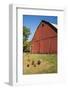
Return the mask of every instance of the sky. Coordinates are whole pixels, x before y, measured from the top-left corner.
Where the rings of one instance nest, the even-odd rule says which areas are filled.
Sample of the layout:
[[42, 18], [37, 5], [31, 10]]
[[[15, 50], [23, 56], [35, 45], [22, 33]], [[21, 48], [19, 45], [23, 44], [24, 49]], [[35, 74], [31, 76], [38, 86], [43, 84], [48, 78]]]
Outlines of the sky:
[[30, 41], [31, 41], [33, 37], [36, 30], [36, 29], [42, 20], [44, 20], [56, 25], [57, 25], [57, 16], [41, 16], [29, 15], [24, 15], [23, 18], [23, 26], [25, 26], [30, 29], [31, 34], [30, 35], [28, 39]]

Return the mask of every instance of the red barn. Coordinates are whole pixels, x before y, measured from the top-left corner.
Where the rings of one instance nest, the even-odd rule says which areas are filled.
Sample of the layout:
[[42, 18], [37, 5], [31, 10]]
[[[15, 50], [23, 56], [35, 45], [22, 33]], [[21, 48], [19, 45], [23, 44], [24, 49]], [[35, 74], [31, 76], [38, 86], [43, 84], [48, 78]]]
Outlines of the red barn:
[[57, 28], [50, 23], [46, 21], [42, 20], [38, 27], [37, 28], [35, 33], [31, 42], [31, 53], [37, 53], [40, 54], [38, 53], [46, 54], [57, 53]]

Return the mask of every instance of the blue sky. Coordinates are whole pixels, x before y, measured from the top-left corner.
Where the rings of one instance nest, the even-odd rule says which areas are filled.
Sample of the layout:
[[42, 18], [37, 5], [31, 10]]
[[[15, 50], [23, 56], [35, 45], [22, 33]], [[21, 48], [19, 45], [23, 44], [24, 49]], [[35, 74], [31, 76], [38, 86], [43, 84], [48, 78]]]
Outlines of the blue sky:
[[31, 35], [29, 36], [29, 40], [32, 40], [34, 34], [36, 30], [36, 29], [42, 20], [44, 20], [57, 25], [57, 16], [41, 16], [29, 15], [24, 15], [23, 18], [23, 22], [24, 26], [25, 26], [30, 29]]

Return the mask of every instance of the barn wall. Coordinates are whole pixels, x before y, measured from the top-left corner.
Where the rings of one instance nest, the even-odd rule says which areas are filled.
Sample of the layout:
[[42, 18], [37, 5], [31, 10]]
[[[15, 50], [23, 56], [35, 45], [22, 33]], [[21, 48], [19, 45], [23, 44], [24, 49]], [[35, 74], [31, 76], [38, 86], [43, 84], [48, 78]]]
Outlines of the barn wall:
[[44, 28], [43, 26], [42, 28], [42, 23], [38, 29], [37, 29], [32, 41], [31, 45], [32, 49], [31, 47], [31, 53], [47, 53], [45, 54], [52, 53], [57, 53], [57, 34], [52, 28], [45, 24]]
[[52, 38], [50, 42], [50, 53], [57, 53], [57, 38], [55, 37], [56, 38]]
[[33, 42], [31, 48], [32, 46], [31, 52], [34, 53], [39, 53], [40, 46], [39, 45], [39, 41], [37, 42]]
[[41, 32], [41, 36], [42, 40], [44, 38], [49, 38], [55, 36], [56, 36], [57, 33], [49, 26], [47, 25], [46, 24], [43, 28], [41, 25], [41, 28], [40, 26], [41, 30], [40, 34]]

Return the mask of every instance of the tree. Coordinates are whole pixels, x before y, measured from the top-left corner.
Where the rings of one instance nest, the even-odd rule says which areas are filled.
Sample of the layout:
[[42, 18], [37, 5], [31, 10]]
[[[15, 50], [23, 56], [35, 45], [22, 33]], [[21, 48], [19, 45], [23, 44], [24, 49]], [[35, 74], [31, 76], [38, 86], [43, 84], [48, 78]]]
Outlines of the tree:
[[23, 28], [23, 51], [26, 52], [30, 50], [28, 50], [29, 46], [28, 38], [30, 34], [30, 29], [25, 26]]
[[25, 41], [23, 47], [23, 51], [26, 52], [30, 52], [30, 41]]

